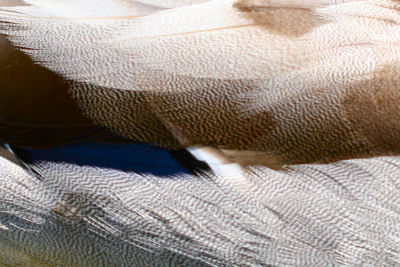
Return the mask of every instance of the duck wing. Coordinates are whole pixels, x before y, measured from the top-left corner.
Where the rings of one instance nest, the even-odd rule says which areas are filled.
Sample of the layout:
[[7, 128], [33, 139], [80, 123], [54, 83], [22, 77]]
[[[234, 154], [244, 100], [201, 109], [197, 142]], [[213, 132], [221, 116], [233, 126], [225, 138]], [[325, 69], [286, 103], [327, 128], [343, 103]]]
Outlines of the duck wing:
[[[252, 164], [259, 162], [286, 164], [313, 162], [326, 162], [349, 158], [397, 154], [400, 146], [398, 114], [398, 74], [399, 48], [395, 44], [399, 36], [397, 6], [386, 2], [381, 5], [359, 1], [310, 2], [302, 5], [299, 1], [209, 1], [160, 11], [138, 17], [62, 18], [58, 15], [33, 17], [34, 7], [3, 8], [5, 33], [11, 41], [36, 61], [70, 81], [69, 94], [83, 115], [96, 124], [135, 142], [146, 142], [173, 148], [200, 146], [212, 146], [225, 150], [228, 157]], [[40, 15], [50, 11], [40, 6]]]

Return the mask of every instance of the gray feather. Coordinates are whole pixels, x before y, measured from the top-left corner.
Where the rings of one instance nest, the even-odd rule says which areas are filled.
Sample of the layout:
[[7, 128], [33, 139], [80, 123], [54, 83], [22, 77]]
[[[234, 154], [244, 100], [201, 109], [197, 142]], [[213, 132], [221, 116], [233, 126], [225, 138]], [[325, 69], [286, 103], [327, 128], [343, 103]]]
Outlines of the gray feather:
[[343, 161], [326, 165], [301, 165], [278, 172], [262, 167], [253, 168], [246, 174], [247, 186], [239, 188], [225, 179], [215, 176], [211, 179], [187, 175], [177, 175], [171, 178], [102, 168], [47, 161], [36, 162], [33, 166], [45, 179], [40, 181], [26, 173], [21, 168], [4, 158], [0, 158], [0, 204], [2, 212], [0, 219], [0, 262], [7, 265], [42, 266], [362, 266], [396, 266], [400, 264], [400, 254], [397, 249], [400, 239], [398, 228], [400, 224], [398, 178], [400, 174], [400, 159], [396, 156], [370, 159]]

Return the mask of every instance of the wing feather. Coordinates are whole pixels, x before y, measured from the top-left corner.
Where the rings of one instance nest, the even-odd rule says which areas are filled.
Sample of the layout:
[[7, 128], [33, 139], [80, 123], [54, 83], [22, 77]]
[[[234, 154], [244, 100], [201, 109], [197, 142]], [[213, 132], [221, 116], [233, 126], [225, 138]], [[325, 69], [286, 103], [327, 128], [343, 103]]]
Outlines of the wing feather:
[[[226, 0], [207, 2], [160, 11], [142, 17], [86, 19], [35, 18], [29, 15], [28, 9], [2, 8], [2, 30], [16, 46], [27, 48], [23, 50], [41, 64], [73, 81], [70, 92], [84, 114], [99, 124], [135, 141], [150, 142], [172, 147], [181, 147], [210, 145], [229, 150], [264, 151], [271, 162], [297, 163], [319, 161], [323, 162], [346, 158], [397, 153], [400, 125], [393, 117], [400, 112], [394, 104], [400, 97], [396, 90], [400, 77], [397, 67], [400, 57], [400, 49], [396, 43], [400, 38], [400, 31], [396, 23], [399, 16], [398, 6], [385, 2], [381, 5], [360, 1], [334, 4], [321, 8], [317, 1], [302, 7], [300, 1], [260, 1], [274, 4], [263, 8], [294, 9], [311, 14], [333, 15], [336, 19], [312, 27], [298, 35], [282, 34], [243, 14], [243, 10], [234, 5], [237, 1]], [[373, 128], [369, 127], [372, 118], [379, 118]], [[369, 88], [384, 88], [369, 95]], [[369, 111], [360, 113], [367, 106], [374, 106]], [[385, 108], [378, 107], [377, 98]], [[236, 152], [230, 154], [238, 157]]]
[[[89, 145], [76, 147], [67, 147], [54, 150], [28, 151], [32, 156], [29, 166], [43, 177], [41, 181], [23, 171], [20, 167], [0, 157], [0, 248], [0, 260], [1, 264], [44, 266], [51, 265], [84, 266], [112, 265], [121, 266], [292, 266], [356, 266], [362, 264], [374, 266], [397, 266], [400, 262], [400, 254], [396, 247], [400, 241], [398, 230], [400, 225], [399, 195], [400, 157], [386, 157], [345, 161], [323, 165], [314, 164], [295, 166], [280, 172], [261, 167], [250, 168], [247, 187], [235, 187], [226, 180], [214, 175], [199, 178], [184, 172], [170, 172], [177, 167], [167, 162], [148, 157], [150, 151], [141, 145], [138, 149], [119, 146]], [[155, 173], [140, 171], [147, 166], [154, 170], [167, 170], [167, 172]], [[123, 170], [114, 167], [127, 164]], [[164, 157], [156, 152], [158, 159]]]

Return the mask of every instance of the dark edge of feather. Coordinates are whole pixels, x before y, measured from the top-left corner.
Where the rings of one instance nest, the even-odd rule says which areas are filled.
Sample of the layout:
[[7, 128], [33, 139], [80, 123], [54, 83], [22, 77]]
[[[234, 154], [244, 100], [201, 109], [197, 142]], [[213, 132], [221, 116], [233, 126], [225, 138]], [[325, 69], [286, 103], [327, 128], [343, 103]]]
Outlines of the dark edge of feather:
[[199, 177], [205, 178], [211, 178], [211, 175], [212, 171], [210, 167], [206, 162], [196, 159], [190, 152], [185, 149], [182, 149], [178, 150], [169, 150], [170, 155], [183, 167], [189, 171], [191, 173]]
[[32, 175], [41, 181], [45, 180], [44, 179], [44, 177], [30, 167], [29, 164], [30, 161], [29, 158], [24, 151], [16, 147], [14, 147], [8, 144], [2, 144], [3, 147], [13, 155], [18, 162], [24, 169], [25, 171], [31, 175]]

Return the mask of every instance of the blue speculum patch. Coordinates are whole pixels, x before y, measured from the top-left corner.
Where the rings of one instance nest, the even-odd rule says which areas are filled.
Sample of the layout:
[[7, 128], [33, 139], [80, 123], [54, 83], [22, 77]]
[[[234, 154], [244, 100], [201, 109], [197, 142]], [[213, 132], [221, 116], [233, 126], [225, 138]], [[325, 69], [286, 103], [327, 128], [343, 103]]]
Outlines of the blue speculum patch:
[[192, 174], [189, 170], [181, 165], [169, 152], [168, 150], [146, 144], [116, 144], [90, 143], [88, 144], [77, 144], [47, 149], [18, 149], [17, 153], [26, 162], [31, 164], [40, 161], [62, 162], [74, 164], [81, 166], [92, 166], [115, 169], [128, 172], [145, 173], [150, 173], [154, 175], [167, 176], [171, 176], [179, 173]]

